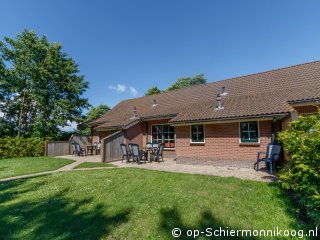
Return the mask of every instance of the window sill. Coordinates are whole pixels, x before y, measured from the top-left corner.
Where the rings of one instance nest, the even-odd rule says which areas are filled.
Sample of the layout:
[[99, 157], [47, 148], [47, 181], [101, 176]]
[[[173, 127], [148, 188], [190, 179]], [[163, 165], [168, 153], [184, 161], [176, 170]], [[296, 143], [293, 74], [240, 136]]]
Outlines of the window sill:
[[164, 150], [169, 151], [175, 151], [175, 148], [164, 148]]
[[260, 142], [240, 142], [239, 145], [242, 146], [260, 146]]
[[204, 142], [190, 142], [190, 145], [204, 145], [206, 143]]

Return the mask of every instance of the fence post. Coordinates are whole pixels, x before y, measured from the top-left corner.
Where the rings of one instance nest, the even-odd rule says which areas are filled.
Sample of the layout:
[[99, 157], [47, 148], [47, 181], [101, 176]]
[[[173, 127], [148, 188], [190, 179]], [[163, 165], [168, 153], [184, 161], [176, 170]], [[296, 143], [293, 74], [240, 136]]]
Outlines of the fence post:
[[47, 154], [47, 139], [45, 142], [45, 148], [44, 155], [46, 158]]
[[100, 155], [101, 159], [101, 162], [104, 162], [105, 150], [105, 139], [104, 137], [101, 141], [101, 151]]

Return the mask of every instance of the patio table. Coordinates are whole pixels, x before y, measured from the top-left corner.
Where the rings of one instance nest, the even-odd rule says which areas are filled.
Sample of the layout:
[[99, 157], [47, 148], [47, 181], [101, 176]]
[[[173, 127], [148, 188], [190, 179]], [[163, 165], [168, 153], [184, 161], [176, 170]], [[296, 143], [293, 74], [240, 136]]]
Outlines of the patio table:
[[96, 145], [87, 145], [87, 154], [90, 155], [94, 155], [94, 152], [96, 152]]
[[143, 147], [142, 149], [147, 151], [147, 157], [149, 162], [151, 162], [151, 152], [157, 149], [157, 147]]

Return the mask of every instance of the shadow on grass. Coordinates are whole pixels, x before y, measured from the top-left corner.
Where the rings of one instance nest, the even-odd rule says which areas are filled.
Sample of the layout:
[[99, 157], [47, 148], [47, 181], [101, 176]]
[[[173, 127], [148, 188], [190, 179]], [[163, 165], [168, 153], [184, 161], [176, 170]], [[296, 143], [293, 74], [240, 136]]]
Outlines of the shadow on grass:
[[[206, 210], [201, 213], [201, 217], [197, 224], [193, 225], [188, 225], [184, 224], [178, 211], [176, 208], [172, 208], [168, 209], [160, 209], [160, 229], [161, 233], [169, 239], [173, 239], [172, 233], [172, 229], [177, 228], [181, 229], [181, 235], [178, 239], [192, 239], [196, 238], [207, 239], [249, 239], [247, 238], [254, 239], [258, 239], [260, 238], [252, 237], [230, 236], [226, 236], [227, 232], [225, 231], [225, 235], [223, 235], [223, 231], [221, 231], [221, 237], [212, 235], [216, 229], [220, 231], [220, 228], [224, 230], [234, 230], [237, 231], [238, 229], [231, 226], [226, 226], [214, 217], [214, 215], [208, 210]], [[187, 233], [188, 230], [199, 230], [205, 233], [199, 233], [199, 237], [192, 236], [188, 236]], [[206, 229], [210, 229], [207, 231], [206, 233]]]
[[23, 193], [31, 193], [36, 190], [42, 184], [38, 182], [34, 185], [28, 183], [28, 187], [19, 186], [23, 188], [15, 192], [15, 188], [24, 181], [19, 181], [12, 182], [5, 184], [0, 184], [0, 238], [3, 239], [99, 239], [103, 236], [107, 235], [117, 226], [128, 221], [128, 217], [131, 211], [129, 208], [115, 214], [108, 213], [107, 206], [100, 204], [95, 204], [92, 198], [83, 198], [82, 200], [66, 198], [67, 189], [63, 190], [49, 197], [29, 200], [19, 200], [17, 197]]

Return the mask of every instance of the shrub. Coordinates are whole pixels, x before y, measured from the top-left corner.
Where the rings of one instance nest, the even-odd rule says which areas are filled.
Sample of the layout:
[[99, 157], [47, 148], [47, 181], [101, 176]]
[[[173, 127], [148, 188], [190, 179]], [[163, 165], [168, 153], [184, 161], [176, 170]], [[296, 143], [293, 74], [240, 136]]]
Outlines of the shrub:
[[0, 138], [0, 159], [6, 158], [21, 157], [27, 157], [42, 156], [44, 155], [45, 147], [45, 140], [40, 138], [27, 138], [11, 137], [7, 137], [5, 138]]
[[280, 183], [283, 188], [293, 191], [301, 205], [301, 206], [316, 226], [320, 226], [320, 111], [317, 115], [300, 116], [297, 121], [292, 122], [289, 130], [286, 130], [279, 134], [279, 140], [283, 142], [285, 148], [291, 158], [286, 169], [283, 169], [280, 174]]

